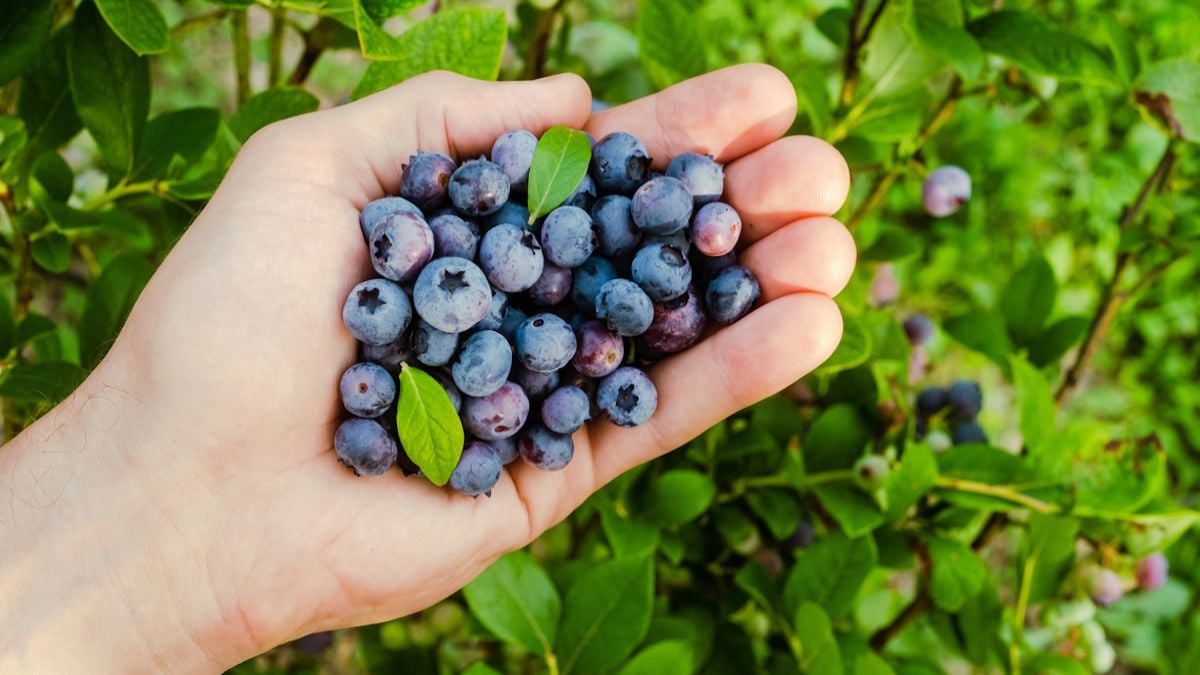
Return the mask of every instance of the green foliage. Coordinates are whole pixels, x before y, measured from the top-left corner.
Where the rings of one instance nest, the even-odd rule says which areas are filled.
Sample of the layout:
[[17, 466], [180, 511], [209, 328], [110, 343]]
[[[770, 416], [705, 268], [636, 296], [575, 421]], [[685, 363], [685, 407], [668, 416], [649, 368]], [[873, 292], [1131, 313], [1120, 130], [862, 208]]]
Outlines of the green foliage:
[[556, 126], [547, 130], [537, 142], [529, 171], [528, 186], [529, 222], [547, 214], [568, 198], [586, 175], [591, 157], [591, 148], [586, 136], [582, 132], [561, 126]]
[[399, 375], [396, 416], [397, 434], [410, 459], [434, 485], [445, 485], [459, 460], [463, 449], [464, 431], [453, 404], [442, 385], [423, 370], [405, 365]]

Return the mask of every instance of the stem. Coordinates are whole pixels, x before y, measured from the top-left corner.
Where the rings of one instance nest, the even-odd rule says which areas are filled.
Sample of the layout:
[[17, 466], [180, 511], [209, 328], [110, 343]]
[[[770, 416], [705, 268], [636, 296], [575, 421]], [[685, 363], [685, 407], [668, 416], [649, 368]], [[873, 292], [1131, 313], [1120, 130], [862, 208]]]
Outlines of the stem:
[[249, 31], [246, 10], [234, 13], [232, 26], [233, 36], [234, 57], [237, 82], [237, 101], [239, 106], [247, 101], [252, 95], [250, 79], [250, 68], [251, 60]]
[[214, 11], [189, 17], [182, 20], [170, 29], [172, 37], [179, 37], [187, 33], [214, 23], [218, 22], [226, 17], [229, 13], [229, 9], [219, 9]]
[[938, 476], [934, 486], [944, 489], [999, 498], [1044, 514], [1051, 514], [1060, 512], [1059, 507], [1019, 492], [1006, 485], [994, 485], [973, 481], [942, 476]]
[[549, 44], [558, 15], [567, 0], [558, 0], [552, 6], [539, 12], [534, 28], [534, 32], [530, 42], [529, 54], [526, 60], [524, 75], [526, 79], [536, 79], [545, 75], [545, 62], [548, 54]]
[[307, 80], [318, 60], [331, 44], [339, 28], [339, 24], [327, 17], [323, 17], [312, 29], [302, 32], [304, 43], [304, 49], [293, 71], [288, 79], [288, 84], [294, 86], [300, 86]]
[[852, 232], [868, 213], [878, 206], [887, 192], [901, 174], [901, 170], [893, 166], [876, 182], [867, 196], [846, 222], [847, 229]]
[[277, 86], [282, 79], [282, 62], [284, 43], [286, 35], [287, 19], [287, 10], [282, 7], [277, 7], [272, 10], [272, 19], [269, 45], [268, 68], [268, 88]]
[[1010, 668], [1012, 673], [1020, 673], [1021, 656], [1020, 651], [1020, 644], [1024, 637], [1024, 626], [1028, 605], [1032, 580], [1040, 550], [1032, 550], [1023, 566], [1019, 592], [1013, 615], [1013, 635], [1009, 645]]
[[860, 67], [861, 49], [866, 44], [886, 5], [889, 0], [879, 0], [860, 33], [858, 25], [865, 10], [866, 0], [855, 0], [849, 24], [849, 31], [847, 39], [847, 47], [843, 62], [843, 84], [840, 96], [841, 103], [848, 106], [853, 99]]
[[552, 651], [548, 651], [545, 657], [548, 673], [548, 675], [559, 675], [559, 668], [556, 655]]
[[80, 209], [84, 211], [95, 211], [122, 198], [141, 194], [154, 193], [158, 192], [160, 184], [158, 180], [149, 180], [144, 182], [132, 183], [122, 183], [88, 201]]

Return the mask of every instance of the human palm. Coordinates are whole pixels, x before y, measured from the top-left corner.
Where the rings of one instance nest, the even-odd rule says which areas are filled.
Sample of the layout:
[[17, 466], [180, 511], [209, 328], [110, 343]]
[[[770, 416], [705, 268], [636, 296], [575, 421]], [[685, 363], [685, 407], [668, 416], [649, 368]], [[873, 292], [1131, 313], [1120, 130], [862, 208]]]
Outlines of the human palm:
[[[591, 98], [584, 82], [570, 75], [523, 83], [484, 83], [446, 74], [430, 74], [350, 105], [297, 118], [264, 130], [246, 145], [218, 192], [151, 280], [101, 371], [129, 388], [145, 409], [145, 436], [156, 451], [124, 459], [137, 470], [158, 469], [144, 490], [177, 528], [180, 543], [202, 560], [215, 609], [246, 647], [257, 651], [306, 632], [391, 618], [419, 610], [454, 592], [506, 551], [525, 545], [619, 473], [683, 444], [720, 419], [787, 386], [825, 359], [841, 338], [840, 314], [831, 299], [848, 280], [855, 258], [852, 238], [830, 215], [839, 209], [849, 188], [846, 164], [828, 144], [806, 137], [779, 138], [793, 122], [797, 98], [785, 76], [766, 66], [746, 65], [712, 73], [639, 101], [589, 116]], [[614, 130], [628, 131], [645, 140], [657, 170], [681, 151], [709, 152], [726, 164], [726, 196], [745, 220], [741, 259], [760, 279], [763, 300], [750, 315], [651, 369], [661, 403], [649, 424], [629, 430], [598, 421], [575, 434], [575, 459], [561, 472], [545, 472], [519, 462], [508, 467], [490, 498], [473, 499], [394, 472], [379, 478], [358, 478], [332, 459], [332, 435], [342, 416], [335, 383], [355, 357], [355, 341], [340, 324], [340, 307], [351, 286], [373, 275], [356, 217], [364, 203], [397, 190], [403, 163], [417, 150], [446, 152], [460, 160], [487, 152], [493, 139], [510, 128], [525, 128], [537, 134], [558, 123], [588, 130], [596, 138]]]

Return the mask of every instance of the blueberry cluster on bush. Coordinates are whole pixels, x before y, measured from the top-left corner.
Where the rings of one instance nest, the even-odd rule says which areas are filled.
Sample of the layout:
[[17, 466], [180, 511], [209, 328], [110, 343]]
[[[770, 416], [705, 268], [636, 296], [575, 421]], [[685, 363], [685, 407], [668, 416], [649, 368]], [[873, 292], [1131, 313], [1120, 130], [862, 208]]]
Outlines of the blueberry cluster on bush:
[[948, 427], [953, 444], [988, 443], [986, 434], [978, 421], [978, 415], [982, 409], [983, 397], [982, 390], [977, 382], [966, 380], [957, 380], [948, 387], [930, 387], [919, 392], [916, 401], [917, 423], [917, 435], [923, 438], [929, 430], [931, 422], [937, 419], [944, 419]]
[[361, 211], [360, 222], [376, 277], [355, 286], [343, 306], [343, 323], [361, 344], [360, 361], [347, 369], [339, 385], [343, 404], [351, 416], [334, 435], [338, 459], [361, 475], [379, 475], [397, 463], [409, 474], [416, 471], [395, 433], [396, 374], [403, 365], [422, 368], [443, 385], [461, 418], [467, 441], [448, 485], [468, 495], [490, 494], [505, 465], [519, 457], [542, 470], [561, 470], [574, 456], [571, 435], [596, 415], [625, 428], [646, 423], [659, 404], [656, 387], [640, 366], [693, 345], [710, 323], [732, 323], [748, 313], [761, 293], [755, 275], [737, 264], [735, 249], [743, 225], [737, 211], [723, 201], [723, 167], [710, 156], [689, 152], [672, 159], [664, 175], [653, 174], [646, 146], [631, 134], [617, 132], [594, 143], [589, 171], [564, 203], [530, 225], [526, 193], [538, 138], [527, 131], [513, 130], [497, 138], [490, 155], [458, 164], [442, 153], [420, 152], [405, 166], [398, 195], [372, 201]]

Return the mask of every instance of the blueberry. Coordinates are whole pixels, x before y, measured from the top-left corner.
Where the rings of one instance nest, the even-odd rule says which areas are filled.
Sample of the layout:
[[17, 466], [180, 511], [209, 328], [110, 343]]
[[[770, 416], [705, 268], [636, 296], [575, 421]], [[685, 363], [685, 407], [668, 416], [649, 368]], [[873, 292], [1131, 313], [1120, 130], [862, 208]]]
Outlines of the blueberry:
[[342, 314], [343, 321], [350, 333], [361, 342], [370, 345], [386, 345], [398, 339], [407, 327], [412, 317], [412, 305], [407, 295], [399, 285], [386, 279], [372, 279], [356, 285], [351, 291], [344, 304]]
[[361, 360], [379, 364], [392, 373], [397, 373], [400, 369], [401, 365], [412, 356], [409, 341], [403, 335], [392, 342], [382, 345], [362, 344], [360, 350]]
[[507, 310], [503, 320], [499, 328], [494, 329], [501, 333], [509, 342], [515, 342], [516, 338], [517, 330], [524, 321], [528, 318], [528, 314], [518, 307], [510, 306]]
[[693, 219], [690, 229], [690, 235], [697, 249], [707, 256], [719, 256], [732, 252], [738, 241], [742, 230], [742, 223], [739, 215], [732, 207], [723, 202], [712, 202], [700, 208]]
[[631, 198], [621, 195], [606, 195], [595, 202], [591, 209], [591, 213], [597, 236], [597, 251], [603, 255], [611, 257], [632, 253], [641, 241], [641, 232], [633, 222], [631, 212]]
[[452, 175], [456, 170], [456, 163], [449, 157], [439, 152], [419, 152], [415, 155], [410, 156], [408, 164], [403, 166], [400, 190], [400, 195], [427, 212], [441, 205], [446, 198], [448, 185]]
[[560, 206], [549, 214], [542, 225], [540, 233], [540, 240], [545, 257], [548, 261], [565, 268], [577, 267], [590, 257], [595, 248], [596, 237], [592, 227], [592, 221], [587, 212], [580, 208], [572, 206]]
[[434, 248], [433, 232], [420, 216], [405, 210], [385, 215], [372, 229], [369, 239], [369, 250], [374, 268], [379, 275], [394, 281], [405, 282], [414, 279], [433, 256]]
[[958, 445], [976, 443], [987, 443], [988, 441], [985, 431], [977, 421], [973, 420], [956, 421], [951, 429], [951, 437], [953, 445]]
[[431, 325], [423, 319], [419, 319], [411, 334], [410, 341], [412, 352], [416, 359], [423, 364], [429, 366], [441, 366], [447, 364], [453, 359], [459, 345], [459, 334], [441, 331]]
[[574, 269], [571, 296], [573, 303], [580, 309], [589, 314], [594, 311], [594, 300], [601, 287], [610, 280], [618, 277], [616, 269], [608, 259], [600, 256], [592, 256], [580, 266]]
[[978, 415], [982, 408], [982, 392], [978, 383], [965, 380], [957, 380], [947, 390], [947, 400], [955, 416], [964, 420], [972, 419]]
[[577, 347], [571, 364], [578, 373], [588, 377], [602, 377], [612, 372], [620, 366], [624, 358], [624, 342], [621, 336], [605, 327], [599, 320], [589, 320], [581, 324], [575, 331]]
[[462, 406], [462, 395], [451, 377], [447, 374], [439, 370], [429, 373], [443, 388], [451, 402], [453, 407], [456, 412], [461, 412]]
[[344, 372], [340, 380], [340, 393], [343, 404], [347, 411], [359, 417], [372, 418], [382, 415], [396, 398], [396, 383], [389, 372], [380, 365], [372, 363], [358, 363], [353, 365]]
[[488, 231], [484, 236], [480, 245], [479, 256], [480, 265], [493, 285], [509, 293], [514, 293], [527, 290], [537, 281], [542, 272], [545, 263], [542, 249], [533, 233], [510, 224], [501, 224]]
[[812, 544], [815, 537], [815, 532], [813, 524], [809, 520], [805, 519], [799, 522], [796, 529], [790, 537], [784, 542], [793, 548], [805, 548]]
[[398, 445], [398, 451], [396, 463], [404, 476], [421, 475], [421, 470], [412, 460], [407, 453], [403, 446]]
[[529, 229], [528, 220], [530, 214], [527, 208], [513, 201], [508, 201], [500, 209], [484, 218], [484, 223], [488, 229], [505, 223], [513, 225], [519, 228]]
[[738, 264], [736, 253], [732, 252], [719, 256], [711, 257], [696, 251], [691, 256], [695, 279], [705, 286], [722, 271]]
[[671, 354], [687, 348], [697, 341], [705, 328], [706, 318], [698, 296], [694, 288], [690, 286], [684, 296], [664, 302], [654, 303], [654, 318], [649, 329], [639, 337], [640, 343], [651, 353], [657, 355]]
[[521, 364], [528, 369], [544, 373], [558, 370], [568, 363], [575, 354], [576, 346], [576, 338], [570, 326], [562, 319], [552, 314], [543, 313], [529, 317], [517, 330], [515, 344], [517, 357]]
[[458, 211], [469, 216], [479, 217], [493, 213], [500, 209], [509, 198], [510, 190], [509, 180], [501, 168], [483, 158], [466, 162], [453, 173], [449, 185], [450, 200]]
[[903, 329], [911, 345], [918, 346], [925, 345], [932, 337], [935, 330], [932, 321], [926, 316], [922, 314], [914, 314], [905, 319], [903, 323]]
[[666, 169], [666, 175], [681, 180], [693, 196], [694, 202], [697, 207], [720, 199], [724, 186], [723, 166], [710, 155], [705, 155], [692, 152], [687, 152], [674, 157]]
[[503, 324], [509, 310], [508, 297], [503, 291], [492, 289], [492, 296], [487, 313], [475, 326], [476, 329], [485, 330], [499, 330]]
[[525, 190], [527, 183], [529, 171], [538, 139], [531, 132], [524, 130], [511, 130], [501, 135], [492, 146], [491, 160], [501, 169], [508, 179], [512, 188], [516, 190]]
[[559, 470], [563, 468], [571, 461], [574, 451], [573, 443], [570, 436], [555, 433], [540, 425], [529, 425], [519, 436], [517, 445], [520, 454], [525, 461], [539, 469], [548, 470]]
[[464, 342], [452, 367], [452, 375], [455, 384], [462, 393], [468, 396], [479, 397], [487, 396], [500, 388], [508, 378], [512, 366], [513, 354], [510, 346], [503, 336], [494, 331], [480, 331], [472, 335]]
[[530, 411], [530, 402], [522, 388], [516, 383], [509, 381], [492, 393], [483, 397], [468, 397], [464, 403], [462, 413], [463, 425], [467, 432], [481, 440], [490, 441], [514, 436], [524, 425]]
[[435, 243], [434, 248], [436, 257], [458, 257], [470, 260], [475, 258], [480, 238], [478, 225], [452, 214], [444, 214], [429, 221], [429, 226], [433, 233]]
[[936, 414], [946, 407], [949, 403], [946, 390], [940, 387], [930, 387], [920, 392], [917, 397], [916, 402], [916, 407], [919, 415], [927, 417]]
[[1122, 597], [1124, 592], [1123, 584], [1119, 576], [1113, 571], [1106, 568], [1095, 568], [1088, 576], [1087, 580], [1090, 595], [1095, 603], [1100, 606], [1106, 607], [1114, 603]]
[[396, 441], [388, 431], [376, 421], [369, 419], [353, 418], [343, 422], [337, 429], [334, 439], [335, 450], [339, 461], [353, 470], [356, 475], [378, 476], [383, 474], [396, 462], [398, 449]]
[[692, 248], [692, 243], [688, 236], [687, 230], [685, 229], [667, 235], [657, 234], [645, 234], [642, 239], [642, 245], [638, 248], [643, 248], [650, 244], [661, 244], [674, 247], [680, 251], [686, 256], [690, 255]]
[[869, 454], [859, 458], [854, 465], [853, 472], [856, 483], [864, 490], [873, 490], [881, 486], [891, 472], [890, 466], [887, 459], [879, 455]]
[[631, 195], [646, 179], [651, 162], [646, 146], [639, 140], [626, 132], [614, 132], [599, 140], [593, 149], [591, 164], [591, 175], [600, 191], [608, 193]]
[[643, 246], [634, 257], [631, 269], [631, 277], [647, 294], [652, 300], [662, 301], [678, 297], [686, 292], [692, 278], [691, 267], [683, 253], [677, 247], [656, 243]]
[[922, 201], [926, 211], [934, 217], [943, 217], [951, 215], [959, 210], [961, 206], [970, 199], [972, 190], [971, 179], [968, 173], [959, 166], [948, 165], [939, 168], [928, 175], [923, 184], [922, 191]]
[[883, 307], [895, 302], [899, 295], [900, 289], [899, 281], [895, 274], [893, 265], [885, 262], [877, 267], [867, 293], [869, 303], [874, 307]]
[[597, 317], [605, 322], [608, 328], [622, 336], [630, 337], [642, 334], [650, 327], [654, 317], [653, 304], [648, 295], [634, 282], [624, 279], [612, 279], [602, 286], [595, 299], [595, 312]]
[[539, 401], [559, 386], [560, 378], [560, 371], [554, 371], [546, 373], [530, 370], [518, 364], [513, 367], [510, 378], [520, 386], [531, 401]]
[[517, 445], [517, 441], [516, 437], [508, 437], [510, 438], [498, 439], [488, 442], [497, 452], [502, 465], [508, 465], [517, 459], [520, 455]]
[[645, 373], [637, 368], [626, 366], [617, 369], [601, 381], [596, 391], [596, 404], [607, 419], [618, 426], [631, 427], [643, 424], [652, 416], [657, 406], [657, 391], [653, 383]]
[[452, 333], [462, 332], [474, 326], [487, 315], [491, 304], [491, 291], [483, 272], [473, 262], [460, 258], [448, 257], [435, 260], [427, 265], [418, 278], [414, 288], [414, 305], [419, 316], [439, 330]]
[[422, 215], [418, 207], [402, 197], [385, 197], [370, 202], [360, 211], [359, 220], [364, 236], [369, 238], [371, 229], [384, 217], [397, 212], [406, 211], [418, 216]]
[[458, 464], [449, 478], [449, 484], [452, 489], [472, 497], [484, 494], [490, 497], [492, 490], [499, 479], [502, 469], [501, 459], [496, 449], [486, 443], [479, 441], [469, 441], [464, 447]]
[[665, 176], [652, 179], [640, 187], [633, 195], [631, 206], [631, 215], [636, 225], [644, 232], [655, 234], [671, 234], [687, 227], [693, 212], [692, 196], [683, 182], [675, 178]]
[[1136, 572], [1139, 587], [1144, 590], [1154, 590], [1162, 586], [1167, 581], [1169, 570], [1169, 562], [1162, 552], [1156, 552], [1144, 558], [1137, 563]]
[[551, 263], [546, 263], [540, 276], [537, 281], [527, 292], [530, 300], [537, 306], [548, 307], [557, 305], [567, 298], [571, 291], [573, 275], [571, 270]]
[[588, 396], [582, 389], [574, 386], [565, 386], [557, 389], [544, 400], [541, 406], [541, 418], [543, 423], [551, 432], [570, 435], [583, 426], [590, 417], [590, 404]]
[[746, 267], [734, 266], [724, 270], [711, 281], [707, 289], [705, 298], [709, 316], [720, 323], [732, 323], [746, 315], [760, 296], [761, 290], [757, 279]]
[[597, 189], [595, 183], [590, 175], [585, 174], [581, 181], [563, 203], [563, 205], [579, 207], [586, 210], [591, 208], [597, 197]]

